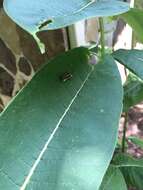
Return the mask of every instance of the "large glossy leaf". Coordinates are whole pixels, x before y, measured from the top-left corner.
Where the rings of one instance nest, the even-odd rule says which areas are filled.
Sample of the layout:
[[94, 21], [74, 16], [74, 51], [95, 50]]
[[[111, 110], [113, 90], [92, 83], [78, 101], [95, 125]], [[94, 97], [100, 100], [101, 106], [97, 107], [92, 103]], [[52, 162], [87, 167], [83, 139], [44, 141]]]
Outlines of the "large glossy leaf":
[[120, 115], [122, 104], [122, 89], [121, 82], [117, 67], [112, 57], [107, 55], [103, 61], [94, 66], [89, 65], [89, 53], [87, 49], [83, 48], [78, 48], [64, 54], [54, 59], [39, 72], [28, 85], [15, 99], [3, 113], [0, 120], [0, 189], [5, 190], [15, 190], [19, 189], [38, 190], [72, 190], [98, 190], [104, 175], [112, 157], [116, 143], [118, 127], [118, 122]]
[[8, 0], [4, 0], [4, 8], [8, 15], [18, 24], [23, 28], [33, 34], [40, 30], [53, 29], [55, 29], [67, 26], [72, 24], [77, 21], [85, 19], [92, 17], [101, 16], [109, 16], [119, 14], [125, 12], [129, 10], [129, 4], [125, 3], [120, 0], [65, 0], [37, 0], [39, 1], [31, 0], [13, 0], [15, 1]]
[[107, 171], [103, 179], [103, 181], [101, 185], [100, 190], [127, 190], [127, 187], [123, 176], [120, 170], [121, 169], [119, 169], [116, 167], [112, 165], [111, 164]]
[[134, 106], [142, 101], [143, 101], [143, 81], [134, 75], [130, 74], [129, 75], [126, 82], [124, 86], [124, 92], [123, 109], [126, 113], [128, 111], [130, 107]]
[[143, 42], [143, 34], [142, 36], [143, 32], [143, 11], [139, 9], [133, 8], [132, 9], [131, 8], [129, 12], [128, 10], [128, 12], [121, 15], [120, 14], [120, 18], [121, 18], [130, 25], [133, 29], [138, 39], [142, 42]]
[[121, 170], [125, 178], [126, 182], [128, 185], [129, 186], [135, 187], [140, 190], [143, 190], [143, 179], [142, 181], [143, 177], [143, 159], [136, 159], [131, 157], [131, 156], [124, 154], [120, 154], [118, 155], [114, 158], [114, 162]]
[[136, 75], [142, 79], [143, 79], [143, 50], [135, 50], [137, 49], [131, 50], [120, 49], [116, 51], [113, 54], [114, 58], [116, 59], [122, 64], [126, 67]]

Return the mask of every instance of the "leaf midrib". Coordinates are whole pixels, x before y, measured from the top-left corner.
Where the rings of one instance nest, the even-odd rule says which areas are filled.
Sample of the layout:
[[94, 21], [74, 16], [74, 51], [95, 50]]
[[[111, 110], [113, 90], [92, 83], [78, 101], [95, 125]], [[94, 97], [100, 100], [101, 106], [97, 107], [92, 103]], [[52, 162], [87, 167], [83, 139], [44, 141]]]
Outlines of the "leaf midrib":
[[43, 148], [40, 153], [36, 160], [32, 166], [30, 170], [21, 187], [20, 186], [20, 190], [25, 190], [32, 177], [34, 173], [34, 172], [38, 166], [45, 152], [47, 151], [48, 147], [52, 140], [54, 136], [58, 130], [61, 123], [66, 116], [71, 107], [78, 96], [86, 83], [88, 80], [90, 76], [94, 69], [90, 69], [92, 70], [90, 71], [85, 79], [81, 85], [79, 89], [75, 95], [72, 99], [68, 106], [67, 107], [67, 108], [59, 120], [57, 124], [47, 141], [43, 147]]

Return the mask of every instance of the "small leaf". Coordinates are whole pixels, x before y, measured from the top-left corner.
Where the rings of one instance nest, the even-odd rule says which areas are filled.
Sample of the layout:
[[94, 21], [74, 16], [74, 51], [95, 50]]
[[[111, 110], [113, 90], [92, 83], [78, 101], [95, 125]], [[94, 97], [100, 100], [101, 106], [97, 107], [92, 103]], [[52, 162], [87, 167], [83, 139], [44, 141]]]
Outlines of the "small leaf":
[[119, 16], [121, 18], [132, 27], [137, 37], [140, 41], [141, 42], [143, 42], [143, 34], [142, 36], [143, 32], [143, 11], [139, 9], [135, 8], [130, 9], [127, 13], [125, 13]]
[[127, 154], [118, 154], [114, 157], [113, 162], [114, 160], [113, 164], [114, 164], [120, 168], [126, 167], [130, 167], [128, 168], [132, 167], [136, 167], [143, 168], [143, 159], [136, 159]]
[[123, 106], [124, 104], [123, 109], [123, 111], [126, 112], [128, 111], [130, 107], [134, 106], [142, 101], [143, 101], [143, 81], [134, 75], [133, 74], [129, 74], [129, 75], [126, 82], [124, 86], [124, 95]]
[[120, 49], [118, 50], [113, 53], [113, 57], [127, 68], [136, 75], [143, 80], [143, 50], [135, 50], [137, 49], [130, 50]]
[[125, 178], [126, 182], [128, 185], [129, 186], [135, 187], [136, 188], [140, 190], [143, 190], [143, 179], [142, 181], [143, 177], [143, 159], [136, 159], [131, 157], [131, 156], [124, 154], [119, 154], [114, 157], [114, 164], [120, 168]]
[[119, 169], [112, 165], [110, 165], [103, 179], [101, 186], [99, 190], [127, 190], [127, 188], [126, 183], [122, 174], [120, 170], [121, 169]]
[[131, 136], [127, 138], [133, 143], [139, 147], [143, 149], [143, 140], [139, 138], [134, 136]]
[[118, 129], [118, 124], [122, 107], [122, 88], [120, 76], [114, 60], [111, 56], [106, 55], [104, 60], [94, 66], [89, 64], [89, 51], [85, 48], [77, 48], [57, 57], [48, 63], [17, 96], [1, 116], [0, 121], [0, 189], [5, 190], [31, 189], [35, 190], [39, 189], [46, 190], [65, 190], [69, 189], [80, 190], [98, 190], [112, 157], [116, 145]]

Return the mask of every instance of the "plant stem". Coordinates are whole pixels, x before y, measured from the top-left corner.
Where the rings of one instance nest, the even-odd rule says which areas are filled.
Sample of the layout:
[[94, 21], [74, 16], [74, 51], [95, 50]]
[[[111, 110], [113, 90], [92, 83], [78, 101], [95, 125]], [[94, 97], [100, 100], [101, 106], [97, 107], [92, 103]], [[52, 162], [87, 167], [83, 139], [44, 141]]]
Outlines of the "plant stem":
[[101, 51], [101, 56], [104, 57], [105, 53], [105, 41], [104, 28], [104, 21], [102, 17], [100, 17], [99, 20], [99, 24], [101, 37], [100, 37]]
[[[133, 29], [132, 31], [132, 35], [131, 48], [133, 49], [134, 48], [136, 44], [136, 40], [135, 35]], [[132, 0], [131, 8], [134, 8], [135, 6], [135, 0]]]
[[128, 114], [126, 111], [125, 115], [124, 119], [125, 118], [123, 129], [123, 133], [122, 142], [122, 151], [124, 154], [125, 150], [126, 136], [127, 127], [128, 119]]

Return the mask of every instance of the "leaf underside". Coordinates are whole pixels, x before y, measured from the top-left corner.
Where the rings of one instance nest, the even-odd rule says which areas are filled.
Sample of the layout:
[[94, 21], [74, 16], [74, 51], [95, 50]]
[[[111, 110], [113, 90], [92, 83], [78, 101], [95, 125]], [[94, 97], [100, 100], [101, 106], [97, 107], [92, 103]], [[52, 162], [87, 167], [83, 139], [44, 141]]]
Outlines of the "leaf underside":
[[[104, 175], [112, 157], [117, 139], [118, 123], [122, 107], [122, 90], [121, 81], [117, 67], [112, 57], [107, 55], [103, 61], [93, 67], [89, 63], [89, 53], [87, 49], [83, 48], [78, 48], [57, 57], [48, 63], [17, 96], [9, 106], [2, 114], [0, 120], [0, 189], [5, 190], [17, 190], [21, 188], [28, 190], [37, 190], [41, 189], [56, 190], [98, 190]], [[65, 82], [62, 80], [64, 75], [70, 73], [72, 77]]]
[[40, 40], [37, 35], [37, 32], [45, 30], [48, 30], [62, 28], [70, 25], [73, 24], [78, 21], [94, 17], [107, 16], [115, 15], [123, 13], [128, 11], [129, 9], [129, 4], [126, 3], [118, 0], [69, 0], [71, 1], [63, 0], [47, 0], [37, 0], [39, 1], [31, 0], [13, 0], [15, 1], [8, 0], [4, 0], [4, 9], [9, 16], [20, 26], [25, 30], [32, 34], [42, 54], [43, 53], [45, 52], [45, 46]]
[[37, 0], [39, 1], [31, 0], [13, 0], [15, 1], [8, 0], [4, 0], [4, 8], [7, 14], [19, 25], [24, 29], [33, 34], [37, 32], [42, 30], [53, 29], [61, 28], [72, 24], [78, 21], [89, 18], [93, 17], [106, 16], [110, 16], [120, 14], [128, 11], [129, 9], [129, 4], [123, 2], [119, 0], [94, 0], [69, 0], [71, 1], [63, 0], [48, 0], [48, 2], [45, 0]]

